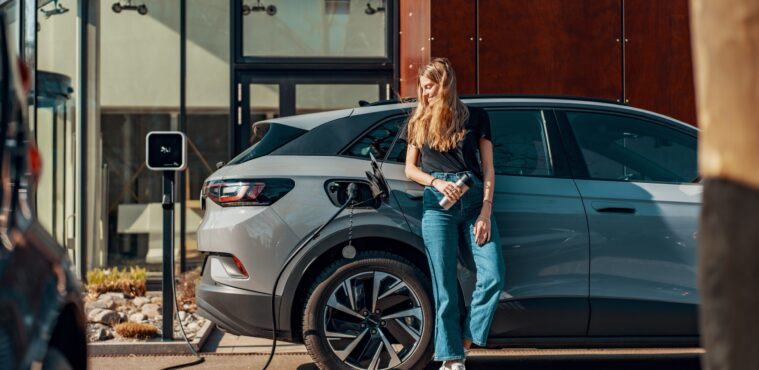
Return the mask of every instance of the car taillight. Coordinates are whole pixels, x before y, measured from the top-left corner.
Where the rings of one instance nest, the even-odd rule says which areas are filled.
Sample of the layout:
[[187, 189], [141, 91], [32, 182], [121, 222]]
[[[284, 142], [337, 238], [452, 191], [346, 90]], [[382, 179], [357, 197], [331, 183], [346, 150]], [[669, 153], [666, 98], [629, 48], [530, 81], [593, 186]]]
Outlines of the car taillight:
[[216, 180], [207, 182], [204, 186], [202, 194], [209, 199], [222, 206], [266, 206], [272, 204], [281, 198], [291, 190], [294, 186], [294, 181], [290, 179], [237, 179], [233, 180]]
[[243, 278], [247, 278], [250, 276], [242, 263], [236, 256], [232, 256], [234, 262], [239, 271], [241, 276], [245, 277]]

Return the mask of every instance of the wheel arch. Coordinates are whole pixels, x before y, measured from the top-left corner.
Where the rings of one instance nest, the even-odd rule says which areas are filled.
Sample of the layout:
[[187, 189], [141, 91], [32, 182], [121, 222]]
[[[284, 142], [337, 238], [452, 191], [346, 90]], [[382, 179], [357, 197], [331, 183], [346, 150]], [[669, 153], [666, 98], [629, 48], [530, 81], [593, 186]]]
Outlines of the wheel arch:
[[[346, 244], [348, 240], [342, 239], [337, 242], [322, 243], [310, 251], [311, 258], [302, 258], [295, 271], [304, 271], [303, 274], [291, 274], [285, 287], [282, 305], [280, 307], [280, 316], [289, 318], [289, 323], [279, 322], [290, 328], [293, 341], [301, 343], [303, 339], [301, 334], [302, 324], [301, 316], [307, 299], [306, 295], [312, 284], [325, 267], [339, 259], [345, 259], [342, 255], [342, 249]], [[424, 251], [423, 240], [418, 236], [406, 231], [396, 229], [392, 231], [375, 233], [382, 236], [367, 236], [352, 239], [352, 243], [358, 252], [365, 251], [382, 251], [394, 254], [406, 259], [421, 269], [429, 277], [429, 268]]]

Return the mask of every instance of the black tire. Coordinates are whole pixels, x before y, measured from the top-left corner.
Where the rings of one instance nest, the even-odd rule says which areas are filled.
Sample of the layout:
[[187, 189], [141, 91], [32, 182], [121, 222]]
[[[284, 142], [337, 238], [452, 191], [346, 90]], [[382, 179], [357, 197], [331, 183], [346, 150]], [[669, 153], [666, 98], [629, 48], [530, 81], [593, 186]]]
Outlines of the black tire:
[[[377, 360], [376, 368], [423, 369], [431, 359], [434, 316], [430, 280], [416, 265], [401, 257], [387, 252], [370, 251], [359, 253], [354, 260], [342, 259], [330, 265], [318, 276], [309, 293], [303, 315], [303, 338], [309, 354], [320, 369], [363, 369], [372, 367], [372, 361]], [[351, 303], [338, 310], [339, 301]], [[375, 312], [368, 312], [368, 305], [375, 305]], [[352, 337], [335, 336], [336, 332]], [[350, 309], [354, 313], [348, 314], [343, 309]], [[352, 286], [349, 298], [347, 287]], [[343, 361], [336, 352], [342, 352]], [[379, 287], [374, 295], [374, 285]], [[395, 354], [395, 358], [389, 353], [391, 349]], [[365, 317], [363, 321], [358, 315]]]
[[148, 9], [146, 5], [142, 5], [138, 6], [137, 10], [140, 15], [145, 15], [148, 13]]
[[112, 10], [116, 13], [120, 13], [122, 11], [122, 7], [119, 2], [112, 4]]

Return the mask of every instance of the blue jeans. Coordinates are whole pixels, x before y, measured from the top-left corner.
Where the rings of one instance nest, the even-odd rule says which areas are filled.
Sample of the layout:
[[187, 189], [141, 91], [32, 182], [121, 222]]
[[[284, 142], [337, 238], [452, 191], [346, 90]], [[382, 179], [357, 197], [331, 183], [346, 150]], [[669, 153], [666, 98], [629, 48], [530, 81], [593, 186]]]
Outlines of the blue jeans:
[[[491, 239], [481, 246], [475, 243], [474, 226], [482, 208], [483, 190], [482, 182], [467, 171], [476, 183], [450, 209], [445, 210], [437, 204], [443, 198], [442, 194], [431, 186], [425, 188], [423, 200], [424, 210], [422, 220], [422, 233], [433, 282], [433, 290], [436, 311], [435, 334], [435, 349], [434, 360], [440, 361], [464, 358], [463, 339], [465, 338], [480, 346], [485, 346], [489, 330], [503, 286], [505, 270], [500, 244], [500, 238], [494, 217], [491, 216]], [[465, 253], [470, 253], [476, 267], [476, 285], [468, 311], [462, 327], [458, 298], [457, 264], [459, 248]], [[463, 173], [450, 173], [432, 172], [433, 177], [454, 183]]]

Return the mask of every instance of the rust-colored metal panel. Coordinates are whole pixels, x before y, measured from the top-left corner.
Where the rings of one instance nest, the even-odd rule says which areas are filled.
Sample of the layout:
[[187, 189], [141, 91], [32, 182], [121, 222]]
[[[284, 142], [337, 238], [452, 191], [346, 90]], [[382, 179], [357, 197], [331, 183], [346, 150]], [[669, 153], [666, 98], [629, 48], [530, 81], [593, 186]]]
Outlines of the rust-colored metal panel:
[[400, 77], [400, 91], [399, 93], [401, 97], [416, 97], [416, 80], [419, 68], [429, 62], [430, 58], [430, 0], [401, 0], [399, 5], [400, 25], [400, 55], [399, 59]]
[[542, 0], [538, 1], [508, 0], [493, 1], [482, 0], [479, 6], [480, 59], [479, 64], [479, 84], [481, 93], [556, 94], [595, 97], [617, 100], [622, 98], [621, 47], [621, 0]]
[[625, 47], [625, 85], [627, 104], [674, 117], [685, 122], [696, 124], [695, 90], [693, 78], [693, 66], [691, 52], [688, 0], [625, 0], [625, 36], [628, 41]]
[[459, 94], [474, 94], [476, 90], [476, 52], [475, 48], [476, 24], [475, 20], [476, 12], [475, 0], [433, 0], [431, 11], [431, 57], [445, 57], [450, 60], [456, 72]]

